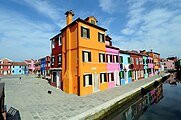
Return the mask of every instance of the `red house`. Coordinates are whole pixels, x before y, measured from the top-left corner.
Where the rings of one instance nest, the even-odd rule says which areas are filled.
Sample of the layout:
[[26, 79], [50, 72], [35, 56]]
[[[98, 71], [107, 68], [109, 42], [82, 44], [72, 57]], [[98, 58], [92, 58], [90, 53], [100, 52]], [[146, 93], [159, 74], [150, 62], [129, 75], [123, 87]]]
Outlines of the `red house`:
[[50, 73], [51, 61], [50, 62], [51, 57], [50, 56], [46, 56], [46, 78], [49, 79], [50, 79]]
[[129, 51], [132, 65], [132, 79], [133, 81], [138, 80], [144, 78], [144, 71], [143, 58], [142, 54], [141, 54], [136, 51], [130, 51], [130, 53]]
[[11, 72], [12, 60], [5, 58], [3, 59], [1, 59], [0, 62], [0, 76], [7, 75], [11, 75]]
[[50, 39], [51, 43], [51, 61], [50, 76], [51, 79], [50, 82], [51, 85], [61, 89], [63, 88], [62, 84], [63, 85], [61, 80], [62, 80], [61, 76], [63, 75], [61, 75], [62, 69], [62, 37], [60, 32], [59, 34], [58, 34], [52, 38]]

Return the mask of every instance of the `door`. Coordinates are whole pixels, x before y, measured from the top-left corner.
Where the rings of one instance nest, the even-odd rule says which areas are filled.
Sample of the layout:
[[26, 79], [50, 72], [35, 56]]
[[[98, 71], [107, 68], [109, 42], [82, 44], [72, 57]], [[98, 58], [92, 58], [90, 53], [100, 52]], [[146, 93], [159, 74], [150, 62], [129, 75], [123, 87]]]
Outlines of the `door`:
[[126, 85], [128, 82], [128, 72], [126, 71], [124, 71], [125, 81]]
[[93, 76], [94, 80], [94, 92], [100, 91], [99, 90], [100, 85], [99, 82], [100, 84], [99, 79], [99, 75], [95, 73]]
[[57, 86], [55, 87], [60, 88], [60, 72], [56, 72], [56, 77], [57, 75], [56, 80], [56, 84]]
[[7, 71], [4, 71], [4, 75], [7, 75]]

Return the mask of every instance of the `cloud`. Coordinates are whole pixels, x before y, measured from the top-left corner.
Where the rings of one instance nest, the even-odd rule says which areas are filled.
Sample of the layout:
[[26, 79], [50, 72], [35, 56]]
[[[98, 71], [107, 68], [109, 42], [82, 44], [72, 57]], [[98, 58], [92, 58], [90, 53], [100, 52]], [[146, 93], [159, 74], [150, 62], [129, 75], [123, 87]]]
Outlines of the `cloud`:
[[168, 56], [175, 55], [181, 57], [181, 52], [180, 54], [181, 48], [180, 49], [181, 44], [180, 40], [181, 28], [181, 13], [177, 7], [176, 6], [174, 10], [169, 8], [174, 5], [171, 5], [176, 3], [170, 1], [170, 6], [169, 5], [165, 6], [157, 6], [160, 4], [154, 3], [151, 4], [155, 7], [151, 8], [145, 6], [148, 5], [148, 1], [144, 1], [138, 0], [135, 2], [130, 0], [128, 4], [130, 5], [129, 7], [129, 11], [127, 17], [128, 17], [128, 21], [124, 28], [122, 30], [121, 28], [121, 33], [117, 35], [112, 35], [114, 43], [118, 45], [122, 49], [144, 49], [148, 50], [152, 49], [156, 51], [161, 53], [162, 57], [166, 57]]
[[1, 13], [0, 20], [0, 47], [0, 52], [1, 50], [0, 58], [4, 58], [5, 57], [9, 58], [13, 60], [18, 60], [20, 61], [25, 59], [37, 59], [43, 56], [50, 54], [50, 43], [49, 39], [54, 35], [55, 35], [55, 27], [54, 27], [50, 24], [43, 22], [44, 21], [39, 22], [31, 21], [27, 19], [25, 19], [25, 17], [18, 13], [2, 9], [0, 9], [0, 15]]
[[56, 6], [56, 4], [51, 4], [54, 3], [49, 1], [43, 0], [23, 0], [23, 3], [21, 0], [21, 2], [18, 0], [12, 0], [20, 4], [23, 4], [33, 8], [34, 9], [39, 12], [43, 15], [51, 19], [56, 24], [60, 27], [63, 28], [61, 27], [65, 26], [65, 19], [63, 15], [61, 14], [63, 13], [67, 10], [63, 9], [63, 7]]
[[99, 7], [101, 7], [103, 11], [109, 13], [110, 14], [116, 12], [120, 12], [120, 10], [117, 10], [121, 8], [120, 4], [121, 5], [119, 0], [113, 0], [115, 1], [109, 0], [99, 0]]

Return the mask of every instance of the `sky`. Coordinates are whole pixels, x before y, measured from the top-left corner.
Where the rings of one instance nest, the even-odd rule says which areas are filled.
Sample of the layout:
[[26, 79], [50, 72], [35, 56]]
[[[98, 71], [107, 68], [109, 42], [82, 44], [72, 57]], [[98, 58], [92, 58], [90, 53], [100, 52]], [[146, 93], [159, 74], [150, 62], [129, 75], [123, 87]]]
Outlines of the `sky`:
[[22, 61], [26, 59], [38, 59], [51, 54], [50, 45], [50, 39], [61, 31], [59, 30], [66, 26], [65, 16], [64, 13], [69, 10], [73, 10], [74, 14], [73, 20], [79, 17], [83, 19], [89, 16], [94, 16], [98, 21], [97, 25], [107, 29], [107, 33], [112, 39], [113, 45], [118, 47], [122, 50], [145, 50], [150, 51], [151, 49], [155, 52], [160, 53], [163, 58], [174, 56], [181, 58], [181, 0], [1, 0], [0, 5], [0, 58], [8, 58], [14, 61]]

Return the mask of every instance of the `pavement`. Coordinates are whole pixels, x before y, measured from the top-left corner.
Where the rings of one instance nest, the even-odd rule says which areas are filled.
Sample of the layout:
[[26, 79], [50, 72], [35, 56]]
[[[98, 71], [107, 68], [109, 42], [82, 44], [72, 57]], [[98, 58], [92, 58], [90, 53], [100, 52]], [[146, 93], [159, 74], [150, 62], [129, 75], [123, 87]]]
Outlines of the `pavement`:
[[[94, 113], [98, 111], [104, 107], [108, 106], [117, 100], [122, 98], [132, 91], [139, 89], [145, 85], [155, 81], [155, 80], [161, 78], [157, 75], [144, 79], [139, 80], [128, 84], [112, 88], [102, 91], [97, 92], [89, 95], [83, 96], [79, 96], [72, 94], [68, 94], [56, 88], [49, 85], [45, 79], [37, 78], [33, 75], [15, 75], [13, 76], [3, 77], [0, 82], [5, 82], [5, 103], [7, 106], [7, 112], [11, 107], [19, 111], [19, 116], [21, 120], [55, 120], [76, 119], [80, 119], [89, 114]], [[50, 95], [48, 92], [50, 89], [52, 92]], [[168, 73], [163, 73], [162, 76], [166, 75]], [[21, 80], [18, 78], [21, 77]]]

